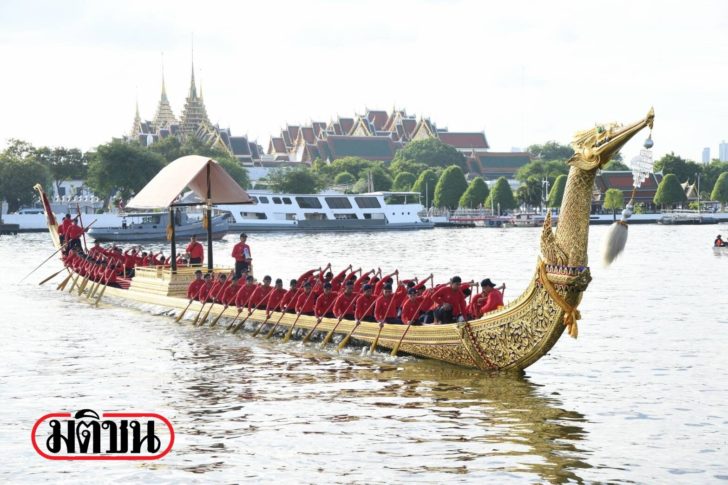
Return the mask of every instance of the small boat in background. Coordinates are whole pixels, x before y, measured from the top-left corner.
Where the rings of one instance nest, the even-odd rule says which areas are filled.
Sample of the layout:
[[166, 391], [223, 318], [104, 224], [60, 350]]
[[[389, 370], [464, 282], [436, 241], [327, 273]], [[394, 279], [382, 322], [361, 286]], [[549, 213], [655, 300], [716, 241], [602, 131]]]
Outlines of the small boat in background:
[[716, 224], [720, 221], [716, 217], [704, 215], [700, 211], [677, 209], [675, 210], [667, 211], [663, 211], [661, 216], [657, 222], [663, 225], [691, 225], [712, 224]]
[[[125, 242], [167, 240], [167, 228], [169, 220], [169, 214], [165, 212], [146, 212], [144, 213], [129, 213], [123, 215], [121, 225], [114, 227], [94, 227], [89, 230], [89, 237], [102, 242]], [[176, 212], [175, 231], [177, 237], [183, 238], [195, 235], [201, 240], [206, 240], [207, 231], [203, 226], [202, 219], [190, 218], [186, 212]], [[227, 214], [212, 217], [212, 236], [213, 240], [221, 239], [229, 229], [229, 225], [227, 221]]]

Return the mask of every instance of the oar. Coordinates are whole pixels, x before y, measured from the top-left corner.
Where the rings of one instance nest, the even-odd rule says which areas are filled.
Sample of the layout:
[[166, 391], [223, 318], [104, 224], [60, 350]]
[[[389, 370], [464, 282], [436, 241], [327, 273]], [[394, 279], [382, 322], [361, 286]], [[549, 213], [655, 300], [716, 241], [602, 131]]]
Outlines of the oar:
[[[370, 354], [374, 352], [378, 343], [379, 338], [384, 325], [384, 322], [380, 322], [380, 324], [378, 332], [375, 339], [372, 343], [370, 347]], [[385, 315], [385, 319], [387, 314], [389, 314], [391, 307], [395, 300], [394, 295], [393, 293], [392, 296], [386, 312]]]
[[[306, 306], [314, 294], [313, 289], [306, 299], [303, 306], [301, 311], [299, 312], [298, 313], [296, 318], [293, 323], [289, 328], [287, 332], [284, 337], [284, 343], [289, 341], [294, 328], [301, 315], [303, 310]], [[329, 266], [330, 268], [330, 263]]]
[[191, 305], [194, 300], [195, 299], [190, 299], [187, 306], [183, 309], [183, 310], [175, 319], [176, 322], [180, 322], [184, 315]]
[[[304, 337], [302, 341], [304, 343], [308, 342], [311, 337], [313, 333], [321, 322], [325, 314], [318, 318], [316, 324], [312, 328]], [[353, 303], [354, 303], [355, 299], [353, 299], [348, 306], [344, 311], [342, 315], [337, 322], [337, 325], [348, 311]], [[330, 308], [332, 308], [336, 301], [335, 299]], [[327, 311], [326, 313], [328, 313], [328, 309]]]
[[81, 226], [81, 227], [84, 231], [82, 234], [83, 240], [84, 251], [87, 255], [88, 252], [85, 235], [85, 232], [86, 232], [84, 228], [80, 209], [80, 206], [77, 202], [77, 209], [79, 222]]
[[271, 317], [273, 312], [271, 311], [272, 312], [268, 312], [265, 319], [264, 320], [252, 334], [253, 337], [257, 336], [260, 331], [270, 318]]
[[196, 325], [207, 302], [205, 300], [204, 302], [200, 302], [202, 303], [201, 307], [192, 323], [193, 327], [194, 326]]
[[207, 319], [211, 311], [215, 304], [215, 303], [214, 299], [211, 303], [211, 304], [201, 321], [200, 320], [199, 326], [203, 326]]
[[397, 343], [392, 349], [391, 356], [395, 357], [397, 354], [400, 346], [407, 333], [415, 320], [418, 316], [424, 300], [418, 305], [415, 313], [415, 317], [409, 322], [399, 341]]
[[[361, 323], [361, 319], [356, 321], [354, 328], [343, 338], [337, 347], [337, 352], [344, 348], [353, 334]], [[367, 309], [362, 316], [363, 319], [369, 311], [375, 305], [376, 299]]]
[[76, 284], [76, 283], [81, 276], [79, 273], [76, 273], [76, 274], [71, 283], [70, 289], [67, 291], [70, 293], [72, 292]]
[[214, 327], [227, 309], [228, 307], [227, 303], [222, 310], [215, 319], [211, 322], [210, 327]]
[[349, 305], [339, 318], [337, 322], [331, 330], [327, 334], [322, 341], [321, 348], [325, 347], [329, 343], [333, 336], [336, 330], [353, 303], [357, 300], [355, 298]]
[[235, 323], [236, 321], [239, 317], [242, 311], [242, 307], [241, 309], [239, 309], [236, 315], [226, 329], [226, 331], [229, 331]]
[[275, 330], [281, 321], [284, 315], [285, 315], [289, 305], [285, 305], [281, 310], [281, 314], [279, 318], [274, 325], [273, 325], [268, 333], [265, 338], [268, 339], [272, 336]]
[[65, 279], [58, 285], [56, 289], [62, 291], [65, 287], [67, 283], [73, 275], [73, 273], [69, 271], [69, 273]]
[[91, 276], [90, 273], [86, 275], [83, 280], [79, 286], [78, 291], [78, 295], [81, 296]]
[[254, 310], [255, 309], [249, 309], [249, 311], [245, 318], [233, 329], [232, 333], [235, 334], [242, 328], [252, 314]]
[[104, 282], [104, 285], [94, 303], [95, 306], [99, 306], [98, 305], [105, 291], [108, 287], [108, 284], [111, 278], [115, 273], [115, 271], [111, 272]]
[[52, 279], [66, 269], [65, 267], [60, 270], [56, 272], [50, 276], [46, 278], [39, 283], [39, 286], [42, 285], [48, 281]]

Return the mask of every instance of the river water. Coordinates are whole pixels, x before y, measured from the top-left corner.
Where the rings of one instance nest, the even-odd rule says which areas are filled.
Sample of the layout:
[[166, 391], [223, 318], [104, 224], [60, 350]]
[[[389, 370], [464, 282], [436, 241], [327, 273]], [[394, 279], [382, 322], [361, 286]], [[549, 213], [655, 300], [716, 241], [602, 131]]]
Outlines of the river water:
[[[708, 483], [728, 480], [728, 261], [713, 254], [710, 245], [716, 234], [728, 226], [676, 227], [632, 226], [626, 253], [608, 270], [599, 265], [598, 249], [606, 227], [592, 227], [590, 251], [593, 281], [582, 302], [579, 340], [563, 337], [549, 354], [527, 370], [524, 376], [490, 376], [440, 363], [380, 354], [366, 356], [355, 350], [340, 355], [311, 346], [223, 333], [224, 326], [197, 329], [146, 309], [101, 304], [97, 309], [69, 294], [55, 291], [55, 283], [36, 284], [61, 266], [54, 260], [20, 285], [17, 281], [51, 252], [48, 234], [27, 234], [0, 239], [2, 302], [0, 388], [0, 482], [36, 482], [100, 483], [120, 480], [147, 483], [212, 482], [461, 483], [587, 482]], [[488, 277], [507, 284], [506, 301], [517, 296], [526, 287], [535, 268], [539, 230], [488, 228], [369, 234], [250, 234], [257, 277], [267, 274], [287, 279], [331, 260], [335, 269], [349, 265], [400, 269], [402, 275], [434, 273], [437, 281], [458, 273], [465, 279]], [[80, 462], [48, 461], [35, 454], [29, 436], [34, 421], [48, 412], [79, 410], [157, 412], [172, 420], [177, 436], [173, 451], [159, 462]], [[219, 259], [226, 263], [235, 237], [214, 244]]]

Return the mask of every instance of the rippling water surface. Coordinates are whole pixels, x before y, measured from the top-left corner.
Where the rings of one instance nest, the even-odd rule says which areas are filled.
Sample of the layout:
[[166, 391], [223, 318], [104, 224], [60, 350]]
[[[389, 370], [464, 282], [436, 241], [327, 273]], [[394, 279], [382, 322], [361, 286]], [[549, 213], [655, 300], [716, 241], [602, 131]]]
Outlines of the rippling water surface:
[[[488, 483], [569, 482], [706, 483], [728, 480], [728, 257], [714, 257], [709, 245], [721, 227], [632, 226], [626, 254], [609, 269], [600, 268], [597, 249], [606, 228], [592, 227], [591, 250], [593, 281], [582, 302], [579, 340], [564, 338], [523, 376], [491, 376], [438, 363], [378, 354], [366, 357], [356, 350], [340, 355], [296, 342], [284, 343], [180, 323], [156, 309], [121, 307], [106, 303], [95, 309], [73, 295], [56, 292], [54, 282], [38, 287], [37, 282], [61, 267], [54, 260], [18, 286], [19, 279], [52, 252], [47, 234], [28, 234], [0, 239], [2, 302], [0, 388], [0, 480], [5, 483], [46, 481], [71, 483], [127, 480], [138, 482], [296, 482], [383, 483], [414, 481], [421, 483], [470, 482]], [[292, 235], [288, 234], [252, 234], [250, 238], [258, 278], [265, 274], [286, 279], [331, 260], [335, 269], [349, 265], [398, 269], [404, 275], [433, 273], [441, 281], [456, 273], [464, 277], [507, 282], [506, 301], [525, 289], [536, 265], [538, 230], [525, 229], [495, 230], [481, 228], [400, 233]], [[172, 420], [178, 437], [171, 453], [158, 462], [51, 462], [37, 456], [28, 438], [34, 421], [48, 412], [81, 410], [159, 412]], [[219, 259], [227, 262], [235, 237], [214, 244]]]

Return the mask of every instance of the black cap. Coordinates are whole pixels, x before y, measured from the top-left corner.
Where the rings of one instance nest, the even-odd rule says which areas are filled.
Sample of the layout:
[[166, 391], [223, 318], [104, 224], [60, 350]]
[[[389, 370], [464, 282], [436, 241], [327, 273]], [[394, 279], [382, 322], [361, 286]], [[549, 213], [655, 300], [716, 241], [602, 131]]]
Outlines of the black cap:
[[417, 292], [415, 288], [409, 288], [407, 291], [408, 295], [415, 295], [416, 293]]
[[71, 216], [70, 213], [67, 213], [64, 218], [69, 218], [70, 220]]
[[332, 278], [334, 276], [332, 272], [327, 272], [325, 275], [326, 278]]
[[283, 283], [282, 279], [281, 278], [277, 278], [275, 282], [276, 285], [282, 285]]
[[413, 288], [415, 286], [415, 282], [413, 281], [408, 281], [406, 286], [409, 288]]
[[240, 236], [240, 238], [246, 238], [248, 237], [246, 233], [241, 233]]
[[202, 274], [202, 271], [198, 269], [198, 270], [195, 271], [195, 274]]
[[462, 281], [460, 277], [458, 276], [453, 276], [451, 279], [451, 283], [461, 283]]
[[485, 287], [487, 286], [492, 288], [496, 286], [489, 278], [488, 278], [481, 280], [481, 287]]
[[269, 280], [267, 281], [272, 281], [272, 277], [268, 275], [265, 275], [263, 279], [264, 281]]
[[362, 286], [362, 290], [371, 290], [372, 288], [373, 287], [369, 284], [365, 284]]
[[390, 284], [385, 284], [383, 288], [384, 291], [392, 291], [392, 285]]
[[304, 282], [304, 287], [311, 287], [311, 282], [307, 280], [307, 281]]
[[254, 281], [254, 277], [252, 275], [248, 275], [246, 278], [246, 281]]
[[323, 288], [326, 289], [330, 289], [332, 287], [331, 283], [327, 282], [325, 284], [324, 282]]
[[354, 281], [352, 280], [347, 280], [345, 284], [345, 286], [349, 287], [353, 287], [354, 285]]
[[239, 278], [237, 275], [233, 275], [232, 277], [232, 281], [235, 282], [236, 282], [240, 279]]
[[384, 279], [385, 283], [391, 284], [393, 281], [391, 277], [388, 277]]
[[293, 286], [297, 284], [297, 280], [295, 279], [291, 279], [289, 283], [292, 287]]

